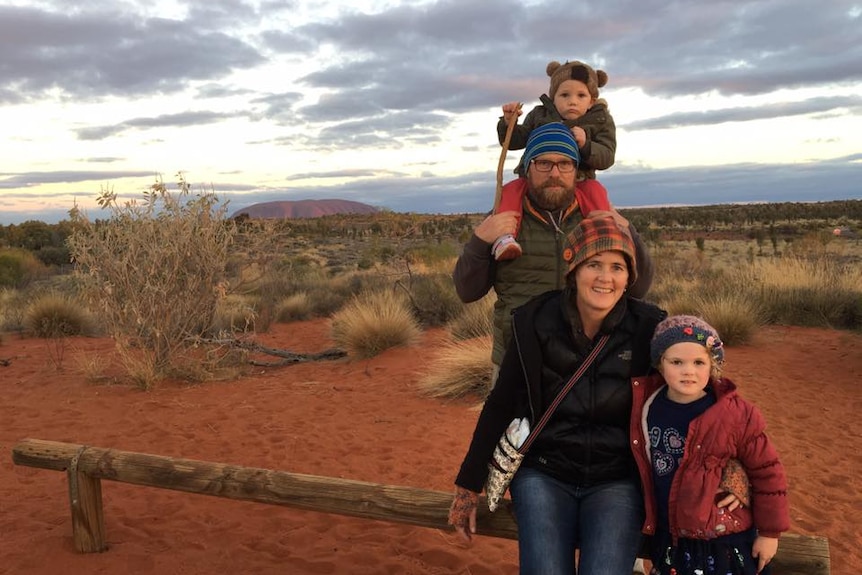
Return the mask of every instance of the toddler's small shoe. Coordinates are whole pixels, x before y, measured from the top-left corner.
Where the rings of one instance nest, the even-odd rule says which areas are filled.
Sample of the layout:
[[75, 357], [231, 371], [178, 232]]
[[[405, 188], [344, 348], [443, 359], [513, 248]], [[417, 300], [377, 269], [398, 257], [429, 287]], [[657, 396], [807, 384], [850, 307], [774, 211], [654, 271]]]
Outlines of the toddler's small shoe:
[[507, 234], [497, 239], [492, 246], [492, 252], [496, 261], [505, 261], [515, 259], [522, 255], [522, 248], [511, 234]]

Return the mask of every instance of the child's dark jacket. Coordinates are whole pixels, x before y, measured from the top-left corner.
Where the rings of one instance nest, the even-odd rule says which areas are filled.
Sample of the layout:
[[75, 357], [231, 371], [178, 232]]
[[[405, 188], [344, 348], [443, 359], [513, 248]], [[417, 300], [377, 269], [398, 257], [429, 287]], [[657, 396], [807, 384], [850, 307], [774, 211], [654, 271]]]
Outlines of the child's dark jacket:
[[[720, 536], [744, 531], [755, 526], [761, 536], [776, 537], [790, 528], [786, 475], [773, 445], [765, 434], [765, 421], [759, 409], [738, 395], [735, 385], [727, 378], [711, 381], [717, 402], [689, 425], [684, 454], [671, 486], [669, 514], [671, 535], [675, 538], [710, 539]], [[633, 403], [631, 425], [631, 444], [644, 486], [646, 514], [643, 532], [649, 534], [655, 533], [657, 516], [649, 449], [646, 415], [657, 392], [666, 382], [657, 374], [633, 379]], [[752, 487], [752, 506], [738, 508], [732, 512], [717, 507], [716, 502], [723, 497], [718, 492], [723, 468], [730, 458], [738, 459], [745, 469]]]
[[[578, 179], [596, 179], [596, 170], [605, 170], [611, 167], [615, 160], [616, 143], [615, 124], [604, 99], [600, 99], [582, 116], [574, 120], [562, 120], [553, 105], [538, 105], [526, 115], [522, 123], [515, 126], [509, 144], [509, 150], [524, 149], [531, 131], [537, 127], [553, 122], [562, 122], [569, 128], [577, 126], [585, 130], [587, 136], [585, 146], [580, 149], [581, 161], [578, 167]], [[507, 128], [506, 119], [500, 118], [497, 125], [499, 142], [504, 143]]]

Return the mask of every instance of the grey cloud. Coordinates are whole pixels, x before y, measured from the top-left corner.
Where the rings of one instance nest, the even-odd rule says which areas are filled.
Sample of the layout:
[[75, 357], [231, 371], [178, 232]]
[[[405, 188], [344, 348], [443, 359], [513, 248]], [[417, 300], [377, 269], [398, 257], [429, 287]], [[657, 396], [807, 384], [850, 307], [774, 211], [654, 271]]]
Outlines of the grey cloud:
[[82, 140], [100, 140], [134, 128], [141, 128], [145, 129], [163, 127], [179, 127], [210, 124], [239, 116], [243, 116], [246, 114], [231, 114], [206, 111], [189, 111], [175, 114], [169, 114], [153, 117], [145, 117], [129, 119], [117, 124], [101, 126], [93, 126], [77, 130], [78, 138]]
[[212, 99], [225, 98], [253, 94], [254, 92], [248, 88], [240, 87], [236, 87], [223, 85], [213, 82], [198, 87], [196, 91], [198, 96], [203, 99], [214, 98]]
[[[498, 5], [476, 0], [469, 2], [445, 2], [397, 8], [374, 14], [348, 13], [334, 21], [308, 24], [292, 32], [332, 44], [336, 53], [350, 55], [302, 78], [307, 85], [347, 94], [362, 91], [362, 113], [372, 115], [378, 110], [443, 109], [460, 112], [498, 104], [515, 99], [535, 99], [548, 87], [545, 66], [549, 60], [583, 59], [609, 72], [611, 88], [641, 87], [647, 93], [663, 96], [691, 95], [715, 91], [727, 94], [760, 94], [791, 87], [862, 80], [862, 21], [848, 0], [817, 4], [802, 0], [766, 0], [758, 2], [683, 3], [652, 0], [635, 3], [608, 2], [586, 6], [553, 0], [527, 6], [506, 2]], [[576, 38], [568, 47], [549, 49], [549, 38]], [[307, 117], [333, 119], [335, 110], [324, 109]], [[566, 14], [555, 19], [548, 14]]]
[[4, 92], [18, 94], [18, 99], [37, 99], [53, 88], [60, 88], [68, 97], [93, 98], [109, 95], [134, 95], [177, 92], [191, 81], [218, 78], [239, 67], [258, 65], [264, 59], [251, 46], [222, 32], [209, 32], [196, 27], [194, 23], [155, 18], [144, 19], [132, 14], [123, 14], [112, 11], [94, 12], [50, 12], [37, 9], [0, 6], [0, 95]]
[[209, 30], [255, 24], [259, 22], [261, 15], [251, 3], [240, 0], [207, 0], [203, 2], [188, 2], [188, 14], [185, 20], [197, 27]]
[[[408, 142], [416, 144], [429, 144], [439, 142], [442, 135], [453, 120], [441, 114], [417, 113], [392, 113], [369, 120], [355, 120], [342, 122], [336, 125], [322, 129], [313, 140], [314, 146], [337, 147], [368, 145], [383, 148], [399, 148]], [[386, 137], [390, 133], [393, 137]]]
[[[144, 177], [155, 176], [156, 172], [148, 171], [99, 171], [68, 170], [62, 171], [15, 173], [0, 173], [0, 189], [5, 189], [25, 188], [39, 184], [52, 183], [67, 183], [71, 184], [81, 182], [110, 180], [134, 177]], [[48, 194], [56, 194], [53, 192], [44, 192]], [[28, 192], [27, 197], [33, 196]]]
[[843, 199], [862, 199], [862, 153], [851, 156], [822, 161], [787, 164], [746, 164], [653, 170], [645, 170], [620, 166], [604, 175], [603, 179], [613, 203], [619, 207], [678, 204], [687, 205], [701, 205], [750, 202], [820, 201]]
[[[512, 100], [512, 91], [506, 88], [512, 65], [526, 57], [517, 50], [517, 42], [509, 35], [525, 12], [525, 7], [513, 2], [496, 3], [491, 10], [487, 1], [459, 0], [416, 6], [403, 6], [375, 14], [345, 13], [335, 21], [313, 23], [296, 29], [293, 33], [336, 46], [336, 53], [348, 55], [298, 80], [311, 87], [329, 89], [353, 104], [353, 116], [369, 117], [382, 111], [425, 111], [444, 110], [460, 113]], [[310, 120], [334, 121], [338, 119], [339, 109], [323, 98], [315, 110], [304, 110]], [[545, 62], [539, 67], [528, 69], [531, 76], [544, 72]]]
[[286, 178], [289, 182], [311, 178], [320, 179], [355, 178], [378, 177], [392, 177], [400, 175], [400, 173], [387, 170], [361, 169], [351, 169], [349, 170], [336, 170], [320, 173], [316, 172], [298, 173]]
[[[340, 46], [344, 53], [369, 55], [377, 53], [402, 55], [404, 64], [430, 67], [435, 60], [423, 61], [422, 57], [438, 55], [436, 61], [447, 58], [450, 53], [472, 52], [484, 44], [491, 45], [507, 41], [506, 32], [511, 31], [526, 10], [524, 6], [510, 0], [491, 3], [486, 0], [445, 0], [426, 4], [399, 6], [378, 13], [367, 13], [346, 9], [335, 20], [308, 24], [295, 29], [297, 35]], [[334, 63], [339, 66], [353, 61], [353, 57]]]
[[[253, 111], [249, 114], [254, 118], [264, 118], [269, 119], [283, 125], [294, 125], [297, 121], [297, 113], [295, 109], [296, 104], [302, 100], [303, 94], [299, 92], [289, 92], [260, 95], [252, 99]], [[262, 111], [258, 111], [256, 104], [264, 105]]]
[[294, 149], [308, 149], [320, 152], [333, 149], [346, 148], [358, 149], [362, 148], [397, 149], [409, 144], [414, 145], [431, 145], [439, 143], [454, 118], [440, 114], [415, 113], [392, 113], [337, 122], [322, 128], [311, 127], [302, 134], [263, 142], [249, 142], [253, 143], [272, 143], [288, 146]]
[[275, 51], [286, 54], [293, 54], [298, 56], [312, 52], [317, 48], [318, 42], [312, 37], [308, 35], [300, 35], [291, 30], [266, 30], [261, 33], [260, 38], [264, 46]]
[[813, 3], [806, 0], [766, 0], [758, 2], [639, 2], [634, 9], [614, 15], [612, 21], [617, 31], [597, 52], [605, 57], [616, 86], [642, 86], [648, 93], [664, 96], [695, 94], [717, 91], [723, 94], [762, 94], [781, 89], [833, 82], [857, 81], [862, 79], [862, 19], [850, 0], [842, 0], [826, 3]]
[[126, 158], [118, 157], [114, 157], [106, 156], [104, 157], [97, 157], [85, 158], [81, 159], [82, 162], [91, 163], [111, 163], [123, 161]]
[[818, 97], [796, 102], [786, 102], [772, 103], [759, 106], [746, 106], [698, 112], [677, 113], [623, 124], [620, 125], [630, 131], [653, 129], [663, 129], [699, 125], [710, 125], [728, 122], [737, 122], [812, 114], [828, 115], [837, 114], [847, 114], [858, 115], [862, 114], [862, 96], [838, 96], [836, 97]]

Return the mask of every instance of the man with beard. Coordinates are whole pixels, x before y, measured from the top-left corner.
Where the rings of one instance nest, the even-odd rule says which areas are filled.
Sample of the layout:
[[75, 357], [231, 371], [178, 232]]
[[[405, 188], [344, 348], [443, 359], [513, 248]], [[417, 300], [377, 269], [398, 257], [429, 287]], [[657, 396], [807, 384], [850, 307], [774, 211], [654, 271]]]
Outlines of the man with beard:
[[[530, 134], [521, 163], [526, 171], [525, 177], [511, 182], [506, 186], [526, 186], [521, 213], [508, 211], [490, 215], [477, 226], [471, 239], [466, 243], [454, 269], [453, 278], [456, 290], [461, 300], [466, 303], [478, 301], [493, 287], [497, 296], [494, 313], [493, 364], [492, 385], [496, 380], [499, 366], [511, 336], [511, 312], [533, 297], [548, 291], [563, 288], [567, 268], [563, 252], [567, 245], [566, 238], [589, 211], [606, 211], [631, 232], [636, 247], [637, 281], [628, 289], [631, 296], [641, 298], [646, 294], [652, 282], [654, 271], [648, 252], [633, 226], [611, 207], [606, 198], [577, 197], [575, 180], [579, 158], [578, 146], [569, 129], [560, 123], [550, 123], [534, 129]], [[522, 251], [520, 258], [496, 262], [491, 247], [496, 239], [507, 234], [515, 234]]]

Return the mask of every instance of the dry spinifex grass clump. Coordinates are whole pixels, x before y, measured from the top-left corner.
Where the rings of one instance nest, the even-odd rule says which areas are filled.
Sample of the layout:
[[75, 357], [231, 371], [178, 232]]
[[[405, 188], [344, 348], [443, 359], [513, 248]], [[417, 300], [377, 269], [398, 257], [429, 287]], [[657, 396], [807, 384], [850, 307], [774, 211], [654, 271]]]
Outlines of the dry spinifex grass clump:
[[394, 347], [413, 345], [420, 338], [421, 330], [405, 297], [390, 289], [380, 291], [362, 292], [332, 316], [331, 334], [336, 344], [353, 356], [364, 359], [376, 356], [384, 350]]

